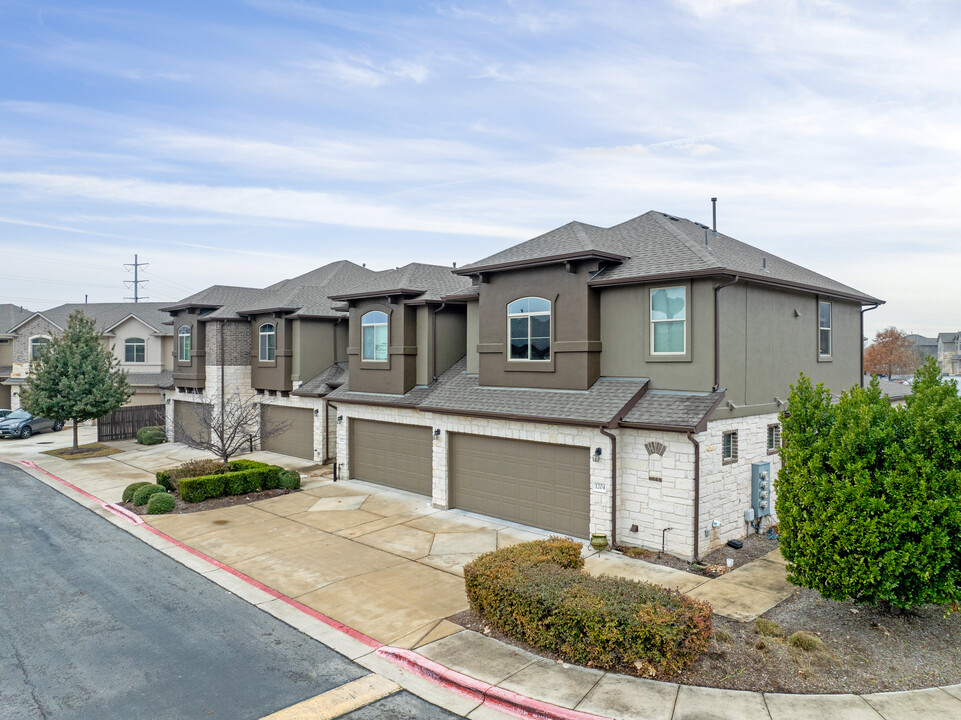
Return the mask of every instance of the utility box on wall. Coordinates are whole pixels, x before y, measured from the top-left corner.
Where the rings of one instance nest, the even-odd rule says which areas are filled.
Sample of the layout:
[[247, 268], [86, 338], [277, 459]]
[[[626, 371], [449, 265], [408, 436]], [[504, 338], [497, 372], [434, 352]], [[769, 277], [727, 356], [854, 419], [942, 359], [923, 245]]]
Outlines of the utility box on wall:
[[751, 497], [752, 507], [756, 518], [760, 518], [771, 514], [771, 489], [770, 462], [754, 462], [752, 466]]

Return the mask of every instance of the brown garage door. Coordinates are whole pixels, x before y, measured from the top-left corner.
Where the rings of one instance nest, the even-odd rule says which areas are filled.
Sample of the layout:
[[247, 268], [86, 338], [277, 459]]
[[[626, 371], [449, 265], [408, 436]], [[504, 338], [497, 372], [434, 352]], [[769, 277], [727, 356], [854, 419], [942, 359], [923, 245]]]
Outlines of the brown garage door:
[[432, 495], [432, 429], [428, 427], [360, 420], [351, 420], [349, 429], [350, 439], [350, 477], [357, 479], [372, 482], [426, 495]]
[[184, 440], [182, 435], [186, 434], [195, 440], [210, 441], [210, 430], [209, 426], [210, 418], [209, 413], [204, 413], [203, 404], [179, 401], [174, 401], [174, 439], [179, 442]]
[[297, 408], [263, 404], [261, 408], [261, 422], [263, 428], [278, 427], [287, 422], [288, 426], [285, 431], [272, 437], [262, 438], [260, 447], [264, 450], [306, 459], [314, 460], [313, 435], [313, 411], [308, 408]]
[[589, 448], [565, 446], [454, 433], [450, 437], [450, 466], [451, 506], [466, 510], [580, 538], [588, 537], [590, 513]]

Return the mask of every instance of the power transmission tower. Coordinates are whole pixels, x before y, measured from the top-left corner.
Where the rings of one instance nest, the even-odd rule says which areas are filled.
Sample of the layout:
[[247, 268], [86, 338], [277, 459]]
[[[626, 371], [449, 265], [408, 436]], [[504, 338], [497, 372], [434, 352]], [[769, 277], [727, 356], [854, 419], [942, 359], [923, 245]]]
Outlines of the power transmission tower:
[[147, 297], [141, 297], [139, 294], [139, 288], [141, 284], [146, 284], [148, 280], [139, 280], [139, 266], [147, 267], [149, 263], [138, 263], [138, 257], [135, 253], [135, 260], [133, 264], [123, 264], [129, 270], [132, 266], [134, 273], [134, 281], [124, 281], [124, 284], [133, 288], [134, 296], [132, 297], [125, 297], [124, 300], [133, 300], [134, 303], [138, 303], [140, 299], [150, 299]]

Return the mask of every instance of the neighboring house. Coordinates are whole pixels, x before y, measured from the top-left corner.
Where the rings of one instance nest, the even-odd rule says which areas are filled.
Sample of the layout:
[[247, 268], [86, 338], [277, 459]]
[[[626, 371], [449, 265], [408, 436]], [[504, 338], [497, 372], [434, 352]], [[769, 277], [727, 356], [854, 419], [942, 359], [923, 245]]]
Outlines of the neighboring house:
[[945, 332], [939, 334], [937, 340], [937, 361], [943, 373], [950, 375], [957, 375], [961, 374], [961, 332]]
[[174, 391], [168, 396], [168, 435], [176, 440], [175, 425], [192, 434], [205, 432], [191, 403], [216, 402], [222, 395], [234, 392], [259, 397], [263, 421], [270, 423], [290, 422], [287, 432], [264, 440], [261, 448], [321, 462], [335, 455], [335, 442], [329, 437], [325, 395], [346, 379], [347, 343], [346, 311], [335, 308], [327, 296], [344, 291], [375, 272], [347, 261], [338, 261], [264, 288], [214, 286], [167, 307], [175, 342], [172, 353]]
[[40, 312], [30, 312], [19, 318], [18, 322], [10, 328], [8, 335], [11, 339], [11, 370], [9, 378], [2, 383], [11, 387], [10, 407], [19, 408], [19, 386], [29, 377], [30, 363], [41, 345], [62, 334], [72, 313], [79, 310], [95, 321], [103, 343], [118, 359], [120, 368], [126, 371], [134, 393], [127, 405], [151, 405], [164, 403], [164, 391], [171, 383], [170, 351], [172, 340], [170, 329], [165, 323], [168, 316], [159, 310], [163, 303], [113, 303], [65, 304]]
[[938, 338], [930, 338], [917, 334], [908, 334], [906, 337], [912, 344], [921, 358], [925, 360], [929, 357], [934, 357], [937, 361], [938, 353], [938, 347], [939, 343]]
[[34, 313], [20, 306], [9, 304], [0, 304], [0, 409], [11, 409], [13, 384], [8, 382], [13, 374], [13, 346], [16, 335], [8, 331], [14, 327]]
[[623, 544], [666, 550], [681, 557], [693, 558], [749, 531], [744, 511], [769, 512], [773, 507], [771, 482], [779, 467], [780, 426], [777, 418], [800, 371], [838, 392], [861, 383], [862, 306], [880, 304], [878, 299], [693, 222], [657, 212], [650, 212], [609, 229], [574, 222], [452, 272], [417, 265], [383, 273], [331, 298], [349, 306], [348, 380], [325, 397], [337, 410], [337, 462], [343, 476], [419, 492], [441, 506], [582, 538], [600, 532]]

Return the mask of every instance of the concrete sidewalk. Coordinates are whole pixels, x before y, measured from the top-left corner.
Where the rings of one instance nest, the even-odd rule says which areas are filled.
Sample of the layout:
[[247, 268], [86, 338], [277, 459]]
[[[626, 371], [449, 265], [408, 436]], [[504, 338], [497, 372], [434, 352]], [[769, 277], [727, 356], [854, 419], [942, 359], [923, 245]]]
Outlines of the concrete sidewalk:
[[[147, 517], [148, 523], [170, 538], [166, 540], [143, 526], [127, 525], [131, 532], [214, 581], [353, 658], [367, 657], [368, 666], [429, 700], [470, 718], [500, 717], [506, 708], [513, 717], [524, 697], [548, 717], [576, 717], [578, 713], [617, 718], [813, 718], [961, 718], [961, 687], [861, 696], [792, 696], [686, 687], [556, 663], [457, 626], [443, 619], [468, 607], [462, 583], [463, 565], [478, 554], [545, 534], [430, 506], [428, 499], [356, 481], [336, 482], [319, 474], [305, 479], [302, 492], [242, 506], [180, 515]], [[723, 615], [749, 620], [791, 593], [777, 552], [714, 580], [613, 554], [589, 552], [585, 564], [589, 572], [632, 577], [679, 589], [724, 609]], [[66, 461], [39, 454], [55, 436], [41, 433], [30, 440], [0, 443], [0, 456], [30, 461], [106, 503], [117, 503], [124, 486], [201, 454], [178, 445], [139, 446], [132, 442], [114, 443], [125, 451], [102, 459]], [[304, 461], [267, 452], [245, 456], [297, 469]], [[439, 680], [455, 695], [399, 669], [398, 664]], [[211, 558], [215, 563], [199, 558], [189, 547]], [[351, 630], [345, 633], [334, 629], [339, 622]]]

